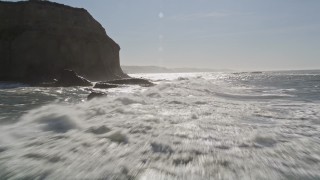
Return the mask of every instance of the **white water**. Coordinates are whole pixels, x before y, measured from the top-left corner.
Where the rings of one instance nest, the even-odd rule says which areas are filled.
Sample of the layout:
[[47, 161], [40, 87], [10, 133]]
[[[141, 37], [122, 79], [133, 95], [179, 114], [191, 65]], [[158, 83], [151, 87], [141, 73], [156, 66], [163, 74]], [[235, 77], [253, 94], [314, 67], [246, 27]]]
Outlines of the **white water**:
[[234, 81], [250, 81], [250, 77], [263, 75], [234, 75], [219, 73], [202, 73], [198, 74], [169, 74], [135, 75], [152, 79], [158, 85], [148, 88], [134, 86], [107, 90], [108, 97], [85, 102], [85, 97], [77, 102], [64, 103], [58, 101], [30, 110], [17, 119], [16, 123], [1, 125], [0, 130], [0, 177], [17, 179], [22, 178], [75, 179], [128, 179], [132, 178], [144, 180], [171, 179], [320, 179], [320, 104], [319, 99], [312, 100], [310, 93], [305, 98], [295, 92], [300, 89], [291, 87], [285, 88], [238, 83]]

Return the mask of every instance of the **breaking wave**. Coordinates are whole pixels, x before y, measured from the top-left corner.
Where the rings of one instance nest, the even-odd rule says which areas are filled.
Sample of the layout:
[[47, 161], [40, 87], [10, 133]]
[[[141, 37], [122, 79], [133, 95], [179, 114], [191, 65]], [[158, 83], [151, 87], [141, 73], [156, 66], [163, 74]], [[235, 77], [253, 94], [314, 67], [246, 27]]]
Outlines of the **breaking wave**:
[[[107, 90], [109, 96], [85, 102], [84, 89], [60, 90], [65, 92], [61, 100], [43, 104], [39, 107], [27, 110], [13, 122], [0, 127], [0, 176], [4, 178], [57, 179], [208, 179], [314, 179], [320, 178], [320, 130], [320, 103], [315, 99], [307, 99], [314, 96], [301, 97], [299, 87], [286, 87], [281, 89], [297, 89], [285, 91], [276, 91], [269, 85], [265, 87], [244, 83], [230, 78], [266, 77], [264, 73], [244, 75], [203, 73], [201, 74], [141, 75], [153, 79], [158, 79], [156, 86], [148, 88], [135, 86], [126, 88]], [[39, 93], [43, 93], [49, 89], [40, 89]], [[72, 100], [65, 101], [68, 97]]]

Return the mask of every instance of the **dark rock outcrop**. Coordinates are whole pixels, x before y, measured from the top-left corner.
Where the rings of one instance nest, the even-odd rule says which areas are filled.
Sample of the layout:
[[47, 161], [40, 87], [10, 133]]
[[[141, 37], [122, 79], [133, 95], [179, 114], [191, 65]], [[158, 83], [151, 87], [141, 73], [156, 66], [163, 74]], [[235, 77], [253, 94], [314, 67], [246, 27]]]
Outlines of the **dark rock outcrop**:
[[63, 69], [72, 69], [81, 75], [91, 80], [100, 80], [117, 79], [127, 77], [121, 70], [119, 59], [120, 46], [108, 37], [103, 27], [84, 9], [71, 7], [60, 4], [47, 1], [34, 1], [6, 2], [0, 1], [0, 81], [20, 81], [24, 82], [37, 81], [45, 81], [56, 78], [58, 73]]
[[72, 70], [66, 69], [61, 71], [58, 80], [54, 79], [50, 81], [42, 82], [35, 82], [31, 83], [32, 86], [41, 87], [63, 87], [82, 86], [92, 86], [93, 84], [88, 80], [80, 76], [75, 72]]
[[99, 82], [95, 84], [94, 88], [107, 89], [112, 88], [116, 88], [120, 86], [116, 84], [112, 84], [103, 82]]
[[120, 79], [116, 80], [106, 81], [105, 83], [113, 84], [130, 85], [134, 85], [149, 86], [153, 86], [154, 84], [148, 80], [139, 78], [123, 78], [125, 79]]
[[55, 86], [59, 87], [63, 87], [80, 86], [92, 86], [93, 84], [91, 82], [84, 78], [80, 76], [75, 72], [72, 70], [65, 69], [67, 70], [63, 70], [60, 77], [56, 83], [55, 82]]
[[123, 78], [125, 79], [110, 80], [112, 81], [99, 82], [95, 84], [94, 88], [99, 88], [103, 89], [114, 88], [119, 87], [121, 85], [138, 85], [147, 87], [155, 85], [153, 83], [145, 79], [137, 78]]
[[96, 92], [94, 91], [92, 92], [88, 95], [87, 100], [93, 100], [91, 99], [102, 97], [107, 96], [107, 94], [102, 92]]

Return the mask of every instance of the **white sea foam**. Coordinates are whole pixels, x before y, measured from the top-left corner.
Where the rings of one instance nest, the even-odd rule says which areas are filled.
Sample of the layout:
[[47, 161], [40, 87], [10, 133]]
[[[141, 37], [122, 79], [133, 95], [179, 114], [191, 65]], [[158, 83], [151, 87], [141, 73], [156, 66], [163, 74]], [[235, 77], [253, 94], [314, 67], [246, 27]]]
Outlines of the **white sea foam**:
[[72, 103], [52, 103], [32, 110], [22, 116], [16, 123], [0, 127], [0, 177], [17, 179], [21, 178], [78, 179], [209, 179], [290, 179], [320, 178], [320, 130], [319, 115], [320, 104], [313, 102], [292, 101], [282, 97], [285, 92], [271, 91], [275, 97], [259, 99], [259, 92], [250, 91], [246, 88], [233, 87], [227, 83], [222, 84], [218, 77], [223, 75], [201, 74], [177, 74], [159, 76], [153, 75], [152, 79], [158, 79], [171, 76], [165, 80], [157, 81], [158, 85], [148, 88], [134, 86], [120, 92], [110, 91], [108, 96], [90, 101]]

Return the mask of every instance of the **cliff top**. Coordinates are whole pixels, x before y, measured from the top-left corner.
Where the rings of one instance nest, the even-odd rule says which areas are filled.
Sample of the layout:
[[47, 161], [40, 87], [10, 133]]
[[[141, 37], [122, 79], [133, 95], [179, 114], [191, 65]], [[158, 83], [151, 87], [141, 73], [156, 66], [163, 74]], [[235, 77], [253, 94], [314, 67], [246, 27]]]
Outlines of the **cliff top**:
[[5, 5], [5, 4], [12, 5], [17, 5], [34, 4], [42, 5], [49, 6], [47, 5], [54, 7], [64, 8], [69, 9], [76, 9], [86, 11], [84, 8], [71, 7], [71, 6], [66, 5], [58, 3], [45, 0], [36, 0], [20, 1], [16, 2], [8, 1], [2, 1], [0, 0], [0, 4]]
[[[37, 28], [44, 27], [48, 28], [50, 26], [55, 28], [64, 27], [77, 28], [98, 33], [104, 35], [106, 32], [102, 25], [96, 21], [86, 9], [73, 7], [70, 6], [49, 1], [31, 0], [27, 1], [22, 1], [14, 2], [4, 1], [0, 1], [0, 29], [5, 29], [14, 25], [29, 27], [31, 25], [39, 27]], [[91, 29], [94, 27], [96, 29]]]

